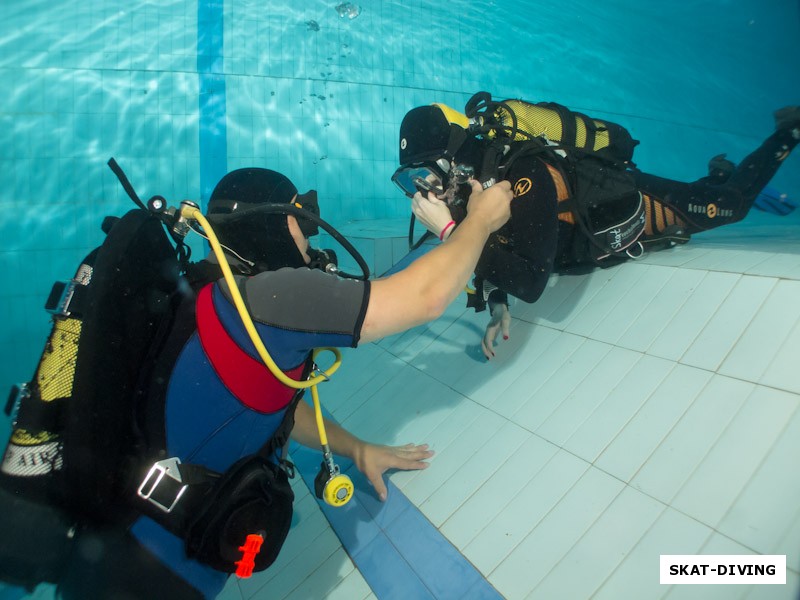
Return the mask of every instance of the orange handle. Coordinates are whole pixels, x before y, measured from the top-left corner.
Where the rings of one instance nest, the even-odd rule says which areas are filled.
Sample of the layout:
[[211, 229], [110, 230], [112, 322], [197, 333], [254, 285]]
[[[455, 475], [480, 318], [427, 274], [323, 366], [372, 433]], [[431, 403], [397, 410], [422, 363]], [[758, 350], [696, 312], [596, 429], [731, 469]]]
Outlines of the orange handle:
[[256, 534], [249, 534], [246, 539], [245, 543], [238, 548], [243, 554], [242, 559], [234, 563], [237, 567], [235, 574], [240, 578], [248, 578], [252, 575], [255, 564], [254, 559], [259, 552], [263, 543], [263, 536]]

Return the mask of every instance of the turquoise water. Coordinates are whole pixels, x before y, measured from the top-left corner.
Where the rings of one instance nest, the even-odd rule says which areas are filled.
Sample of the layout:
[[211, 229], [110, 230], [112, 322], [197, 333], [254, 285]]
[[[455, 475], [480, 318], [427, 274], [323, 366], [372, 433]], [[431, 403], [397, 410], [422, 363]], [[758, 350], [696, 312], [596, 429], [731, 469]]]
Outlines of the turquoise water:
[[[0, 71], [4, 92], [0, 103], [0, 205], [6, 214], [0, 226], [0, 265], [5, 275], [0, 292], [0, 354], [0, 387], [30, 378], [49, 325], [41, 306], [53, 281], [71, 276], [77, 261], [103, 238], [98, 226], [103, 216], [128, 210], [130, 203], [105, 163], [114, 155], [142, 197], [160, 193], [174, 203], [186, 198], [202, 200], [221, 172], [255, 164], [286, 172], [302, 189], [318, 188], [324, 213], [335, 223], [407, 216], [407, 203], [388, 180], [395, 167], [397, 131], [403, 115], [413, 106], [438, 101], [460, 108], [474, 91], [489, 90], [496, 96], [554, 101], [626, 125], [641, 142], [636, 159], [642, 169], [682, 180], [702, 176], [708, 158], [723, 151], [738, 161], [772, 129], [772, 109], [800, 102], [800, 10], [796, 1], [686, 1], [673, 6], [627, 1], [551, 3], [540, 1], [493, 2], [363, 1], [357, 19], [339, 18], [332, 2], [209, 2], [48, 2], [33, 0], [0, 4]], [[772, 184], [796, 199], [800, 198], [800, 157], [789, 159]], [[795, 220], [756, 214], [757, 227], [779, 226], [800, 238]]]

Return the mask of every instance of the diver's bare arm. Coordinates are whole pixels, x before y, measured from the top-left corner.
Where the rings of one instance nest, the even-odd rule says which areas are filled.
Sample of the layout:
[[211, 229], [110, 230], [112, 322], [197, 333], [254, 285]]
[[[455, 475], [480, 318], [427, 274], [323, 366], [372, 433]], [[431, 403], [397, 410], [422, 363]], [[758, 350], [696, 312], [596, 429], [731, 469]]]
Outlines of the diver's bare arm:
[[504, 224], [510, 215], [510, 203], [512, 196], [509, 182], [504, 181], [482, 191], [479, 183], [474, 183], [474, 192], [470, 199], [469, 212], [466, 218], [445, 243], [435, 248], [403, 270], [389, 277], [372, 282], [370, 298], [360, 338], [361, 343], [372, 341], [411, 328], [439, 317], [465, 286], [471, 275], [490, 233]]
[[[295, 425], [290, 436], [299, 443], [310, 448], [320, 448], [320, 440], [313, 408], [305, 401], [301, 400], [297, 405], [295, 416]], [[351, 459], [355, 459], [361, 446], [365, 443], [327, 418], [323, 417], [328, 442], [333, 453]]]

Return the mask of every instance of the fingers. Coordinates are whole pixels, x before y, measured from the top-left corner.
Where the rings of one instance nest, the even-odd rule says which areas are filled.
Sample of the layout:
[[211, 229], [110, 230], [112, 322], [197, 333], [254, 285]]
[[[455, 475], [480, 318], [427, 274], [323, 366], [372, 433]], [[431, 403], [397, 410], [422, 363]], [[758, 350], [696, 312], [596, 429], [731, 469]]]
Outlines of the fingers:
[[510, 339], [510, 332], [511, 316], [509, 311], [507, 305], [498, 303], [495, 307], [489, 322], [486, 328], [485, 334], [481, 342], [481, 346], [484, 356], [489, 360], [495, 356], [494, 347], [498, 334], [502, 333], [504, 341]]
[[500, 323], [504, 340], [509, 340], [510, 335], [511, 314], [507, 304], [502, 304], [501, 307], [502, 312], [501, 314]]
[[373, 473], [367, 475], [369, 481], [375, 490], [379, 497], [382, 502], [386, 501], [388, 494], [388, 490], [384, 482], [383, 478], [382, 473]]
[[418, 192], [412, 197], [411, 204], [412, 212], [417, 216], [420, 210], [420, 205], [423, 200], [422, 194]]
[[489, 340], [488, 342], [485, 336], [481, 341], [481, 348], [483, 353], [487, 360], [491, 360], [495, 355], [492, 349], [492, 344]]
[[382, 475], [389, 470], [419, 470], [428, 468], [429, 463], [425, 461], [433, 456], [434, 452], [430, 450], [427, 444], [418, 445], [414, 444], [407, 444], [403, 446], [379, 446], [368, 443], [364, 461], [359, 467], [365, 475], [370, 483], [375, 489], [381, 501], [385, 501], [387, 496], [387, 488]]
[[423, 461], [430, 458], [434, 455], [434, 451], [430, 450], [428, 444], [417, 445], [415, 444], [407, 444], [403, 446], [393, 448], [395, 456], [397, 460], [391, 467], [403, 470], [408, 470], [423, 469], [428, 467], [429, 463]]
[[434, 193], [428, 192], [427, 197], [418, 192], [412, 197], [412, 211], [418, 221], [430, 231], [438, 236], [441, 232], [443, 228], [452, 218], [448, 205], [443, 201], [437, 198]]
[[508, 221], [511, 213], [510, 206], [513, 196], [510, 183], [506, 180], [496, 183], [484, 190], [477, 181], [471, 179], [472, 191], [467, 207], [468, 212], [476, 211], [489, 227], [490, 232], [495, 231]]
[[481, 343], [482, 350], [485, 357], [489, 360], [495, 356], [495, 354], [493, 349], [498, 329], [497, 325], [491, 323], [487, 326], [486, 331]]

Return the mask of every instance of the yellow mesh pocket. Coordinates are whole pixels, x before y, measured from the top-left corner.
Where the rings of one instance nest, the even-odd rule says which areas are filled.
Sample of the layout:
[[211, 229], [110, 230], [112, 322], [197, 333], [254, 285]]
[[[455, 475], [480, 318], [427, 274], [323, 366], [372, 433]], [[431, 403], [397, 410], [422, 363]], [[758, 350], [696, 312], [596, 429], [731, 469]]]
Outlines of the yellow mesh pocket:
[[[515, 114], [519, 131], [524, 132], [536, 137], [544, 136], [548, 139], [555, 142], [561, 142], [563, 137], [563, 125], [559, 113], [555, 110], [516, 100], [510, 100], [505, 102]], [[576, 131], [576, 138], [575, 147], [585, 149], [587, 141], [587, 130], [585, 121], [583, 117], [574, 113], [568, 113], [575, 119]], [[598, 128], [595, 135], [595, 142], [592, 150], [596, 151], [609, 146], [610, 142], [609, 132], [604, 129], [605, 125], [604, 121], [592, 120]], [[511, 127], [513, 122], [508, 112], [500, 108], [495, 116], [500, 119], [504, 126]], [[524, 134], [516, 133], [515, 140], [523, 140], [528, 139]]]
[[82, 325], [81, 320], [68, 318], [56, 321], [39, 365], [37, 377], [41, 400], [47, 402], [59, 398], [71, 397], [79, 339]]

